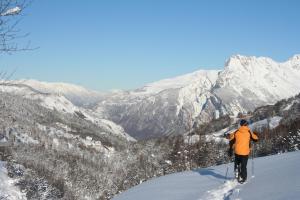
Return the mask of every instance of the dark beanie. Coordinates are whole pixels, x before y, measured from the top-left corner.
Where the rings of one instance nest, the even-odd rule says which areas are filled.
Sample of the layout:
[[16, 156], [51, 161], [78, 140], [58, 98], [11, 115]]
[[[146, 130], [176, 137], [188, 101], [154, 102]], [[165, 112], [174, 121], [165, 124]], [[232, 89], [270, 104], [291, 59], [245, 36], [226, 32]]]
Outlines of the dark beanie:
[[241, 126], [248, 125], [248, 122], [244, 119], [243, 118], [240, 122], [240, 124]]

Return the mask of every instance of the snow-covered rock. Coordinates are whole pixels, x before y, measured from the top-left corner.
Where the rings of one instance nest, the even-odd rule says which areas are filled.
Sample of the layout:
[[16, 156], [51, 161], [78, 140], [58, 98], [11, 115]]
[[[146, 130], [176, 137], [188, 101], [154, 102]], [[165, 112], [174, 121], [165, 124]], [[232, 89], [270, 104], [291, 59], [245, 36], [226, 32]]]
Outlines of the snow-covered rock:
[[237, 55], [238, 56], [232, 56], [227, 62], [224, 70], [220, 73], [213, 92], [215, 94], [221, 99], [223, 104], [228, 112], [234, 114], [252, 109], [263, 104], [272, 104], [281, 99], [290, 97], [300, 92], [300, 68], [294, 68], [300, 64], [300, 60], [295, 59], [291, 59], [286, 62], [278, 63], [269, 58], [261, 57], [249, 57]]

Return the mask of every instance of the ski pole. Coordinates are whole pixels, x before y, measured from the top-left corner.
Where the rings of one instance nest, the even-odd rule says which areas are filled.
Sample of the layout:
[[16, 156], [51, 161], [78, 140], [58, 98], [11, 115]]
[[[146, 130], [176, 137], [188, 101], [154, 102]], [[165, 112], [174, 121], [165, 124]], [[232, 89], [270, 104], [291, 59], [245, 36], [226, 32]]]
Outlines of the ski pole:
[[229, 163], [227, 163], [227, 167], [225, 177], [224, 184], [226, 182], [228, 174], [229, 167]]
[[229, 155], [229, 162], [227, 164], [226, 170], [224, 184], [226, 181], [228, 176], [229, 166], [229, 165], [231, 161], [231, 157]]
[[254, 172], [255, 174], [254, 169], [255, 169], [254, 166], [254, 155], [255, 145], [253, 145], [253, 149], [251, 155], [252, 159], [251, 170], [252, 178], [256, 177], [255, 176], [255, 175]]

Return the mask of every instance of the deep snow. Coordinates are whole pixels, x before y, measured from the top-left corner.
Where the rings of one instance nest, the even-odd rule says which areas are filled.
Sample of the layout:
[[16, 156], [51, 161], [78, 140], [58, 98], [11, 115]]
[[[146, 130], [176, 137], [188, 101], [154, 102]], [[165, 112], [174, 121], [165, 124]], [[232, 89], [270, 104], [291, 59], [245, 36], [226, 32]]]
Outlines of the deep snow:
[[[248, 164], [248, 180], [246, 184], [242, 185], [233, 180], [233, 163], [203, 169], [173, 174], [158, 178], [153, 179], [137, 186], [115, 197], [113, 200], [199, 200], [233, 200], [231, 199], [240, 200], [298, 200], [300, 196], [300, 175], [299, 171], [300, 161], [300, 151], [259, 158], [254, 159], [254, 166], [250, 158]], [[225, 177], [227, 166], [229, 166], [228, 178]]]

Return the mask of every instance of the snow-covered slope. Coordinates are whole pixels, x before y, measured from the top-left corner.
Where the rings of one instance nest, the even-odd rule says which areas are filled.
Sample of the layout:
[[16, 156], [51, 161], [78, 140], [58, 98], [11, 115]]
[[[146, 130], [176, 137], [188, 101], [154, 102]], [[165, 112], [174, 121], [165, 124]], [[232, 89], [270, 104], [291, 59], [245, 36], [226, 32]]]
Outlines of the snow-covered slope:
[[63, 96], [69, 100], [74, 104], [78, 106], [89, 106], [94, 104], [102, 99], [105, 94], [104, 93], [96, 92], [98, 91], [89, 90], [81, 86], [76, 85], [67, 83], [45, 82], [30, 79], [26, 80], [10, 81], [13, 83], [21, 84], [29, 86], [37, 90], [45, 93], [49, 93]]
[[200, 70], [195, 72], [180, 76], [174, 78], [166, 79], [152, 83], [149, 84], [140, 89], [136, 90], [137, 93], [140, 94], [144, 92], [147, 94], [156, 94], [164, 90], [170, 89], [170, 88], [174, 89], [178, 89], [192, 85], [197, 85], [197, 87], [210, 85], [216, 81], [218, 74], [219, 71], [215, 70]]
[[[261, 120], [255, 122], [250, 124], [249, 127], [252, 131], [261, 131], [265, 128], [268, 128], [273, 129], [279, 126], [280, 122], [282, 119], [282, 117], [280, 116], [276, 116], [272, 117]], [[222, 142], [221, 141], [227, 144], [228, 142], [228, 141], [225, 137], [224, 139], [224, 134], [228, 134], [232, 133], [237, 130], [237, 127], [227, 127], [225, 128], [220, 130], [212, 133], [208, 133], [206, 136], [206, 139], [210, 141], [211, 140], [218, 142]], [[197, 141], [199, 140], [199, 136], [197, 135], [193, 135], [195, 141]], [[190, 136], [184, 136], [187, 138]]]
[[141, 88], [132, 91], [118, 92], [112, 94], [99, 103], [96, 112], [124, 127], [126, 131], [136, 138], [146, 138], [172, 134], [183, 134], [195, 123], [202, 124], [226, 114], [235, 116], [240, 112], [253, 111], [256, 107], [268, 104], [272, 104], [279, 100], [298, 94], [300, 91], [300, 55], [295, 55], [287, 61], [282, 63], [278, 63], [269, 58], [261, 57], [251, 57], [236, 55], [229, 58], [225, 65], [224, 70], [216, 71], [209, 71], [201, 70], [196, 72], [181, 76], [152, 83]]
[[[102, 119], [100, 116], [93, 112], [88, 109], [81, 107], [75, 105], [63, 95], [52, 92], [56, 89], [53, 85], [53, 90], [51, 93], [51, 83], [48, 88], [47, 83], [40, 83], [36, 82], [36, 84], [31, 84], [27, 85], [27, 81], [11, 81], [4, 83], [0, 84], [0, 92], [7, 92], [11, 94], [21, 95], [26, 98], [38, 101], [43, 107], [60, 112], [64, 114], [69, 114], [76, 115], [84, 119], [92, 122], [96, 125], [103, 130], [103, 134], [111, 134], [123, 137], [129, 141], [136, 141], [130, 135], [126, 133], [122, 127], [118, 125], [113, 122], [106, 119]], [[45, 85], [45, 89], [43, 89], [42, 85]], [[78, 86], [74, 86], [75, 90]], [[64, 92], [68, 92], [65, 89]]]
[[[113, 200], [163, 200], [228, 200], [232, 199], [247, 200], [259, 199], [268, 200], [295, 200], [299, 199], [300, 193], [300, 175], [299, 171], [300, 159], [300, 151], [290, 153], [258, 158], [249, 161], [248, 166], [248, 180], [246, 184], [242, 185], [233, 180], [233, 164], [226, 165], [222, 165], [214, 167], [169, 175], [151, 180], [141, 184], [115, 197]], [[226, 178], [227, 165], [229, 168], [229, 172]]]

